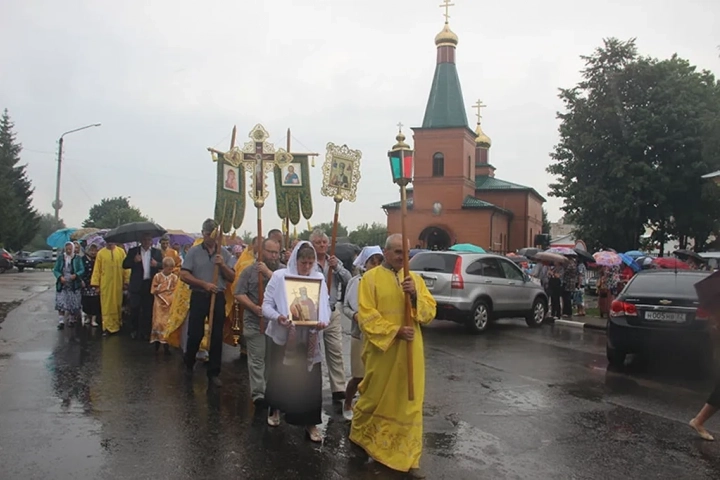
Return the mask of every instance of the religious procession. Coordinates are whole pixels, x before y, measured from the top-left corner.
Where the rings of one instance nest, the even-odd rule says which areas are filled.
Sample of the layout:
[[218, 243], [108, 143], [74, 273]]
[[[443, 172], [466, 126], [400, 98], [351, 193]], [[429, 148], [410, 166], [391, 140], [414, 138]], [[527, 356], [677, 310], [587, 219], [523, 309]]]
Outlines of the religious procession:
[[[424, 358], [421, 327], [434, 319], [437, 304], [418, 274], [408, 272], [409, 242], [402, 231], [390, 234], [383, 245], [367, 246], [346, 259], [347, 266], [335, 255], [341, 203], [354, 202], [360, 177], [362, 152], [328, 142], [323, 171], [322, 195], [335, 204], [332, 237], [317, 228], [306, 242], [290, 236], [290, 226], [312, 215], [309, 162], [312, 153], [290, 153], [290, 131], [287, 149], [274, 147], [265, 128], [258, 123], [249, 133], [250, 140], [241, 148], [235, 145], [237, 129], [233, 127], [229, 151], [208, 148], [217, 171], [214, 216], [201, 222], [201, 237], [194, 240], [150, 222], [134, 222], [104, 231], [93, 229], [56, 232], [70, 236], [56, 262], [58, 329], [88, 327], [101, 329], [105, 338], [127, 332], [132, 339], [151, 344], [156, 352], [171, 356], [175, 350], [181, 353], [184, 374], [191, 379], [204, 367], [209, 389], [221, 389], [222, 350], [229, 347], [240, 348], [247, 357], [247, 371], [222, 375], [247, 375], [256, 414], [265, 415], [269, 429], [285, 424], [301, 427], [308, 441], [322, 444], [323, 359], [333, 402], [341, 406], [341, 417], [352, 424], [349, 437], [359, 451], [391, 469], [422, 478], [419, 468], [422, 449], [422, 410], [424, 391]], [[405, 188], [412, 179], [412, 152], [400, 130], [389, 154], [391, 172], [405, 202]], [[257, 219], [257, 235], [248, 246], [231, 245], [245, 218], [247, 196]], [[278, 214], [284, 228], [263, 232], [264, 204], [272, 190], [267, 183], [272, 175]], [[350, 378], [346, 378], [343, 350], [342, 314], [352, 322]]]

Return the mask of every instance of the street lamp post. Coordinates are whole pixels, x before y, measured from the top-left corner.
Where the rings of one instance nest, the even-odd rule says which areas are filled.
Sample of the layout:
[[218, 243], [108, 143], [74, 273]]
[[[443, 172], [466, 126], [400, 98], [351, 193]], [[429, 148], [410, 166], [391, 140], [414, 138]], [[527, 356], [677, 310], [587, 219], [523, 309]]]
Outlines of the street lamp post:
[[59, 140], [58, 161], [56, 183], [56, 193], [54, 202], [52, 204], [55, 214], [55, 220], [59, 222], [59, 211], [63, 205], [60, 199], [60, 190], [61, 176], [62, 158], [63, 150], [64, 136], [69, 134], [93, 127], [97, 127], [101, 126], [100, 122], [95, 124], [92, 124], [79, 128], [68, 131], [62, 134]]

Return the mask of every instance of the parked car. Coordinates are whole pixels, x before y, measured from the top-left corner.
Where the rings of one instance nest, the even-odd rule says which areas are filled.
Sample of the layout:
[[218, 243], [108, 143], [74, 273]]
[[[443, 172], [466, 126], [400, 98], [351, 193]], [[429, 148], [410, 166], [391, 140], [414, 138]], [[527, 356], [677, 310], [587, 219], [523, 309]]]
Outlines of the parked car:
[[524, 317], [529, 327], [539, 327], [547, 315], [548, 299], [542, 287], [534, 282], [514, 263], [505, 257], [488, 254], [464, 253], [447, 251], [437, 252], [418, 252], [410, 261], [410, 270], [420, 275], [437, 302], [437, 313], [436, 318], [465, 324], [472, 333], [482, 333], [488, 328], [492, 320], [500, 318]]
[[670, 349], [686, 349], [694, 352], [703, 351], [712, 355], [712, 346], [709, 329], [708, 314], [700, 308], [694, 284], [708, 276], [707, 272], [684, 270], [647, 270], [636, 274], [612, 304], [608, 322], [606, 351], [608, 360], [611, 365], [619, 367], [623, 365], [627, 354], [649, 354], [658, 353], [662, 355]]
[[6, 250], [0, 247], [0, 274], [8, 270], [12, 270], [14, 265], [14, 261], [13, 256]]
[[40, 250], [29, 254], [31, 255], [19, 257], [15, 259], [15, 264], [19, 272], [23, 272], [25, 268], [36, 268], [42, 264], [54, 263], [53, 254], [52, 250]]

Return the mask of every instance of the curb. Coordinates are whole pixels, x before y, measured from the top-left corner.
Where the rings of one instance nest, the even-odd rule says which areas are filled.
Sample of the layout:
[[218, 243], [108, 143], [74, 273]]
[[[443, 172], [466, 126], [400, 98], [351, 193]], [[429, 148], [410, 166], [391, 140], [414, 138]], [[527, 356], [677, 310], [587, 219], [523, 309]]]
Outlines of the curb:
[[580, 322], [571, 320], [557, 319], [554, 322], [555, 325], [559, 325], [576, 328], [586, 329], [600, 331], [606, 331], [606, 326], [599, 326], [589, 323]]

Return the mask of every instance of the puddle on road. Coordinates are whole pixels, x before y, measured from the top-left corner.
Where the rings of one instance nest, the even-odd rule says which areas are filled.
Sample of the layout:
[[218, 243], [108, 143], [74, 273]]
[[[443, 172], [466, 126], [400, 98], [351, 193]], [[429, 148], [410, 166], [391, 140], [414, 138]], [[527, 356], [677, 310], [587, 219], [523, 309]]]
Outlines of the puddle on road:
[[31, 351], [29, 352], [20, 352], [15, 354], [16, 358], [22, 361], [44, 361], [48, 359], [52, 353], [51, 351]]
[[472, 469], [489, 464], [485, 460], [495, 461], [489, 458], [500, 453], [498, 446], [501, 442], [498, 438], [463, 421], [457, 421], [455, 430], [448, 432], [425, 432], [424, 437], [424, 445], [435, 454], [442, 457], [455, 459], [466, 468]]

